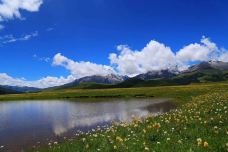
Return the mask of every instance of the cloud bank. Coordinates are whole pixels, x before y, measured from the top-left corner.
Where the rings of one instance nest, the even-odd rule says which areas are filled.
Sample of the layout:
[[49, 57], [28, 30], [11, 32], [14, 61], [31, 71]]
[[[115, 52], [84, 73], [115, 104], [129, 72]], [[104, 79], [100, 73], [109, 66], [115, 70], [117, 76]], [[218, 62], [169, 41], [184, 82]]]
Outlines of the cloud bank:
[[200, 43], [193, 43], [185, 46], [178, 51], [174, 51], [169, 47], [164, 44], [154, 40], [150, 41], [143, 49], [139, 50], [133, 50], [126, 45], [121, 45], [117, 46], [118, 53], [110, 53], [109, 57], [111, 65], [116, 67], [117, 72], [123, 75], [127, 75], [132, 76], [154, 70], [169, 69], [173, 69], [184, 70], [192, 64], [190, 63], [203, 61], [216, 60], [227, 61], [226, 57], [228, 56], [228, 52], [223, 49], [219, 49], [216, 44], [209, 39], [203, 36]]
[[111, 65], [116, 66], [116, 68], [117, 72], [123, 75], [133, 76], [138, 74], [148, 72], [146, 71], [165, 69], [175, 67], [176, 63], [175, 59], [175, 55], [170, 48], [159, 42], [152, 40], [143, 49], [139, 51], [137, 50], [133, 50], [129, 47], [125, 45], [121, 45], [117, 46], [118, 53], [110, 53], [109, 58]]
[[61, 66], [72, 73], [66, 78], [62, 77], [48, 77], [35, 81], [28, 81], [21, 79], [16, 79], [11, 77], [6, 74], [0, 74], [0, 80], [1, 84], [6, 85], [16, 85], [20, 86], [23, 85], [44, 88], [48, 87], [61, 85], [67, 83], [79, 78], [86, 76], [95, 75], [102, 75], [115, 74], [132, 76], [154, 70], [170, 69], [177, 70], [184, 70], [190, 66], [194, 63], [205, 61], [213, 60], [217, 60], [221, 61], [228, 62], [228, 52], [225, 48], [220, 48], [213, 42], [210, 39], [203, 36], [199, 43], [193, 43], [185, 46], [178, 51], [174, 51], [168, 46], [155, 40], [151, 40], [145, 47], [140, 50], [132, 50], [129, 46], [125, 45], [118, 45], [116, 53], [110, 53], [109, 58], [110, 64], [106, 65], [98, 64], [86, 61], [75, 61], [66, 57], [60, 53], [57, 53], [53, 58], [52, 65], [57, 66]]
[[[20, 19], [24, 19], [23, 18], [21, 14], [21, 11], [35, 12], [39, 11], [39, 9], [43, 2], [43, 0], [1, 0], [0, 7], [0, 22], [1, 22], [18, 18]], [[4, 26], [2, 25], [0, 25], [0, 28], [4, 28]]]
[[0, 85], [18, 86], [26, 86], [30, 87], [45, 88], [61, 85], [71, 82], [74, 80], [74, 77], [70, 75], [67, 77], [66, 78], [62, 77], [53, 77], [49, 76], [39, 79], [41, 80], [33, 81], [28, 81], [22, 78], [14, 78], [10, 76], [5, 73], [0, 73]]
[[53, 65], [56, 66], [61, 66], [65, 68], [71, 72], [71, 76], [72, 74], [75, 78], [79, 78], [87, 76], [96, 75], [102, 75], [104, 76], [113, 73], [115, 73], [114, 69], [111, 66], [103, 65], [98, 64], [89, 62], [82, 61], [76, 62], [78, 61], [74, 61], [62, 55], [60, 54], [62, 53], [59, 53], [55, 55], [53, 59]]

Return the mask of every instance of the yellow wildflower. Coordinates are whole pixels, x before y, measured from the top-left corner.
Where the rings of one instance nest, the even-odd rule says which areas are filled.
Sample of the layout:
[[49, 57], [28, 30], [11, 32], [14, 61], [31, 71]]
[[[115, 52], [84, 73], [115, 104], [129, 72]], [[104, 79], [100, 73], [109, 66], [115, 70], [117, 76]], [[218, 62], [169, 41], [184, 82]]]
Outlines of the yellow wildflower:
[[156, 123], [152, 126], [156, 129], [159, 129], [161, 127], [160, 123]]
[[145, 151], [149, 151], [149, 148], [147, 147], [145, 147]]
[[123, 139], [121, 137], [117, 136], [116, 139], [116, 141], [121, 142], [123, 142]]
[[206, 149], [208, 146], [208, 142], [205, 141], [203, 145]]
[[115, 145], [112, 147], [115, 149], [117, 149], [117, 146]]
[[197, 144], [199, 147], [202, 143], [202, 140], [203, 139], [199, 138], [197, 140]]

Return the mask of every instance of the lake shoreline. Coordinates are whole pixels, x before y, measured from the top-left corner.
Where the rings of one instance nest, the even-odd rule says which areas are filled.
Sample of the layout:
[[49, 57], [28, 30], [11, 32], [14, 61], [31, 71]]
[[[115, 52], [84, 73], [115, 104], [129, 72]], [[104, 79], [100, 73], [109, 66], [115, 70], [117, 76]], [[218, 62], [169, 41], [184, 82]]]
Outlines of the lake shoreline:
[[[217, 83], [219, 84], [195, 85], [191, 85], [179, 87], [179, 86], [166, 87], [138, 88], [119, 89], [99, 90], [62, 90], [61, 92], [57, 92], [51, 96], [52, 100], [57, 97], [59, 98], [69, 96], [74, 98], [71, 99], [94, 99], [95, 96], [102, 94], [102, 96], [108, 97], [110, 95], [121, 96], [121, 98], [126, 99], [133, 97], [136, 99], [144, 99], [134, 97], [137, 93], [137, 95], [154, 96], [150, 99], [162, 98], [171, 99], [170, 102], [174, 103], [177, 107], [177, 110], [174, 110], [175, 115], [182, 118], [182, 119], [190, 116], [188, 109], [189, 110], [196, 110], [194, 114], [198, 117], [197, 113], [206, 110], [210, 110], [210, 108], [214, 111], [216, 111], [216, 106], [213, 107], [213, 100], [217, 100], [221, 105], [223, 100], [226, 105], [227, 101], [226, 99], [228, 90], [227, 84]], [[56, 145], [55, 146], [53, 142], [51, 147], [49, 146], [40, 149], [38, 150], [45, 151], [52, 151], [56, 152], [65, 151], [62, 149], [72, 149], [72, 151], [77, 151], [75, 147], [81, 146], [78, 151], [83, 151], [87, 151], [87, 145], [82, 142], [81, 139], [91, 140], [89, 139], [97, 140], [97, 142], [93, 141], [89, 142], [89, 148], [95, 148], [103, 143], [109, 144], [111, 143], [106, 143], [107, 138], [106, 140], [105, 136], [110, 136], [109, 134], [105, 134], [98, 138], [93, 136], [95, 134], [99, 134], [100, 130], [99, 132], [88, 135], [84, 135], [80, 136], [80, 139], [74, 139], [71, 141], [65, 141], [62, 143]], [[173, 123], [169, 124], [172, 126], [166, 126], [164, 123], [163, 116], [157, 116], [152, 119], [148, 118], [149, 124], [144, 122], [138, 121], [141, 122], [135, 126], [141, 130], [146, 129], [145, 125], [149, 125], [155, 126], [159, 124], [167, 129], [172, 129], [172, 127], [178, 127], [176, 123], [180, 121], [179, 118]], [[184, 149], [190, 147], [198, 148], [193, 146], [198, 136], [198, 131], [193, 127], [197, 124], [200, 125], [198, 121], [193, 118], [194, 122], [190, 123], [190, 128], [186, 127], [187, 129], [191, 129], [186, 132], [182, 130], [184, 133], [192, 132], [195, 137], [194, 139], [188, 140], [187, 139], [188, 143]], [[125, 135], [123, 133], [127, 131], [126, 128], [119, 126], [113, 126], [117, 131], [120, 127], [122, 131], [116, 133], [112, 135], [112, 139], [118, 146], [118, 141], [115, 141], [118, 134], [121, 138]], [[224, 144], [223, 138], [210, 139], [211, 134], [205, 134], [204, 136], [203, 133], [201, 138], [205, 138], [205, 140], [214, 141], [219, 141], [218, 145]], [[142, 132], [136, 133], [142, 141], [151, 142], [141, 136], [143, 135], [147, 136], [151, 134], [149, 134]], [[34, 97], [38, 98], [43, 97], [44, 100], [49, 93], [49, 96], [51, 92], [45, 92], [42, 97], [39, 93]], [[168, 112], [170, 113], [164, 114], [164, 117], [168, 117], [168, 118], [173, 116], [173, 112]], [[152, 145], [147, 145], [148, 147], [153, 146], [159, 148], [160, 150], [159, 146], [152, 142], [150, 143]], [[168, 143], [162, 144], [166, 149], [162, 149], [167, 151], [167, 147], [171, 145]], [[108, 151], [113, 150], [114, 147], [108, 146], [106, 150], [103, 151]], [[153, 134], [155, 134], [157, 141], [157, 136], [165, 136], [161, 134], [156, 135], [157, 133], [152, 129]], [[208, 129], [212, 129], [199, 126], [202, 132]], [[215, 117], [213, 113], [209, 115], [203, 115], [203, 117]], [[76, 98], [81, 96], [81, 95], [85, 96], [86, 93], [89, 98]], [[186, 125], [186, 121], [181, 124], [183, 129]], [[186, 113], [179, 115], [178, 113], [182, 111], [186, 111]], [[135, 124], [134, 123], [129, 124], [133, 129]], [[193, 106], [202, 107], [202, 108], [198, 110]], [[142, 147], [138, 144], [136, 148], [140, 147], [142, 152]], [[180, 137], [171, 137], [176, 140]], [[219, 119], [215, 123], [219, 125]], [[223, 123], [227, 124], [226, 118]], [[18, 97], [17, 95], [13, 97], [16, 99]], [[201, 106], [205, 104], [209, 107]], [[175, 148], [180, 148], [177, 144]], [[19, 97], [23, 99], [24, 95]], [[223, 98], [220, 100], [219, 95]], [[38, 100], [35, 98], [31, 101]], [[224, 137], [224, 135], [220, 135], [220, 137]], [[29, 96], [27, 98], [34, 96], [35, 95]], [[119, 97], [113, 99], [120, 99]], [[206, 123], [208, 120], [205, 118]], [[222, 134], [226, 134], [223, 131]], [[212, 150], [216, 150], [213, 147]], [[227, 128], [222, 128], [225, 130]], [[73, 145], [70, 144], [73, 142]], [[183, 142], [182, 140], [179, 142]], [[176, 141], [177, 143], [180, 141]]]
[[[43, 147], [53, 142], [58, 143], [64, 142], [64, 139], [69, 139], [74, 138], [76, 134], [84, 134], [93, 130], [97, 130], [97, 128], [102, 128], [104, 129], [112, 125], [113, 122], [127, 122], [131, 123], [135, 117], [142, 119], [150, 115], [160, 115], [176, 108], [177, 107], [166, 99], [153, 99], [149, 98], [145, 99], [107, 99], [87, 100], [87, 102], [78, 99], [72, 100], [32, 100], [5, 102], [0, 102], [0, 136], [1, 134], [0, 142], [4, 147], [5, 152], [12, 151], [26, 150], [30, 148], [39, 146]], [[20, 137], [20, 139], [13, 137]]]
[[215, 152], [226, 151], [227, 147], [227, 138], [228, 132], [227, 128], [228, 120], [226, 116], [227, 114], [228, 100], [228, 92], [224, 93], [213, 91], [215, 92], [202, 95], [196, 96], [190, 101], [177, 109], [159, 116], [153, 117], [149, 116], [145, 119], [136, 119], [131, 123], [126, 123], [114, 124], [105, 130], [97, 130], [88, 134], [83, 134], [77, 138], [57, 144], [53, 144], [42, 148], [37, 148], [41, 152], [51, 152], [76, 151], [80, 152], [94, 150], [93, 149], [107, 152], [112, 151], [154, 151], [164, 152], [183, 151], [187, 151], [191, 149], [198, 152]]

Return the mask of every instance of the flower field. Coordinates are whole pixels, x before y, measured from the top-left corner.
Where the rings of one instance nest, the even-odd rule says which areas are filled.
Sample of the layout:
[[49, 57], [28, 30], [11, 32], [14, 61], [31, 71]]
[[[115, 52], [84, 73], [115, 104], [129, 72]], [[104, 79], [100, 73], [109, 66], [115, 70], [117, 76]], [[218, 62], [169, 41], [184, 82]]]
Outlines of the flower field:
[[35, 151], [61, 152], [82, 151], [88, 152], [103, 151], [132, 152], [136, 151], [167, 152], [205, 152], [209, 151], [214, 152], [224, 152], [228, 151], [228, 92], [222, 92], [216, 93], [210, 93], [193, 97], [191, 101], [181, 106], [177, 109], [168, 113], [156, 117], [150, 116], [143, 119], [134, 118], [133, 123], [120, 122], [122, 123], [113, 123], [113, 125], [104, 129], [99, 128], [89, 133], [83, 133], [72, 139], [68, 139], [63, 143], [60, 144], [56, 143], [49, 143], [48, 147], [44, 149], [39, 149]]

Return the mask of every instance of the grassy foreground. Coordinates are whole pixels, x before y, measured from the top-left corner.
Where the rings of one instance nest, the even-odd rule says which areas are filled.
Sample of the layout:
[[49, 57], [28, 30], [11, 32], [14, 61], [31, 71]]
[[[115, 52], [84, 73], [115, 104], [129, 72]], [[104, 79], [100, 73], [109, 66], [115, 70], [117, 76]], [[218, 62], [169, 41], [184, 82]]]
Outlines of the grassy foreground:
[[227, 115], [228, 107], [228, 93], [223, 94], [219, 93], [213, 93], [199, 96], [192, 99], [192, 101], [184, 105], [179, 109], [157, 117], [148, 116], [145, 120], [135, 119], [132, 124], [124, 123], [116, 124], [105, 130], [101, 130], [99, 129], [93, 133], [84, 134], [73, 140], [66, 141], [66, 142], [59, 145], [57, 144], [53, 145], [46, 149], [38, 150], [42, 152], [57, 152], [86, 151], [103, 151], [117, 151], [121, 152], [130, 151], [138, 151], [173, 152], [177, 151], [184, 152], [201, 152], [205, 151], [218, 152], [224, 152], [228, 151], [228, 119]]
[[59, 144], [55, 143], [49, 143], [49, 146], [43, 149], [38, 149], [38, 151], [45, 152], [65, 152], [78, 151], [82, 152], [107, 151], [116, 151], [123, 152], [127, 151], [132, 152], [144, 151], [159, 152], [173, 152], [177, 151], [184, 152], [224, 152], [228, 151], [228, 96], [227, 85], [221, 84], [214, 85], [201, 85], [197, 87], [197, 85], [181, 87], [162, 87], [163, 91], [159, 90], [159, 88], [149, 88], [144, 90], [146, 95], [150, 91], [154, 91], [152, 95], [163, 92], [163, 97], [175, 97], [177, 103], [179, 103], [179, 109], [157, 117], [149, 116], [144, 119], [136, 119], [131, 123], [122, 122], [118, 124], [114, 124], [110, 127], [103, 129], [98, 128], [96, 131], [82, 134], [74, 139], [67, 140], [63, 143]]

